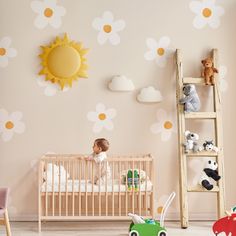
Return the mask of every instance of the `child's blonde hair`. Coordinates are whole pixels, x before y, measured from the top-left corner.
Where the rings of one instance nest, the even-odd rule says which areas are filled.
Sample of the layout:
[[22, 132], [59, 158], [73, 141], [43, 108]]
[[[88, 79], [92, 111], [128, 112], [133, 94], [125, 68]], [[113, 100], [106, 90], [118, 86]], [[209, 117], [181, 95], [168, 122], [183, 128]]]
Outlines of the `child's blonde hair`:
[[105, 151], [103, 152], [107, 151], [109, 148], [109, 142], [104, 138], [101, 138], [97, 139], [94, 141], [98, 147], [99, 147], [103, 150], [101, 151]]

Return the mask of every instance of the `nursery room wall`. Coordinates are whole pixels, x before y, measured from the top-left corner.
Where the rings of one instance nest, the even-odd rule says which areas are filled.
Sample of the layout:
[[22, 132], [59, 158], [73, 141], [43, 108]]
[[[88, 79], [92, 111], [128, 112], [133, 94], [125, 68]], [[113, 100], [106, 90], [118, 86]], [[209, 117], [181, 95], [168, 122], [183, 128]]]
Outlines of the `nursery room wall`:
[[[234, 102], [236, 98], [235, 88], [236, 69], [235, 65], [236, 45], [235, 40], [236, 4], [235, 0], [207, 0], [199, 1], [183, 0], [179, 1], [143, 0], [98, 0], [1, 0], [0, 33], [0, 186], [7, 186], [11, 188], [9, 213], [12, 219], [37, 219], [37, 162], [44, 153], [91, 153], [94, 139], [102, 136], [110, 141], [110, 154], [152, 153], [156, 161], [156, 208], [161, 207], [169, 193], [174, 190], [178, 192], [178, 169], [175, 84], [175, 70], [174, 53], [177, 47], [182, 50], [185, 76], [199, 77], [201, 70], [201, 60], [207, 57], [212, 48], [219, 48], [219, 67], [220, 89], [222, 93], [226, 194], [226, 205], [228, 209], [235, 204], [236, 186], [233, 181], [236, 177], [235, 167], [236, 163], [235, 154], [236, 111]], [[87, 79], [81, 78], [77, 81], [73, 81], [71, 89], [66, 85], [62, 92], [59, 85], [45, 80], [45, 76], [37, 73], [42, 69], [38, 55], [43, 52], [40, 46], [49, 46], [57, 35], [61, 40], [66, 32], [70, 40], [83, 43], [83, 48], [89, 48], [89, 52], [84, 55], [89, 66]], [[190, 216], [195, 219], [214, 219], [216, 215], [216, 203], [213, 195], [190, 194]], [[204, 163], [199, 160], [188, 161], [189, 178], [190, 184], [195, 184]], [[189, 128], [199, 133], [201, 140], [212, 139], [211, 124], [199, 122]], [[123, 75], [120, 86], [134, 86], [133, 90], [126, 92], [111, 91], [107, 86], [115, 75]], [[211, 88], [198, 88], [203, 110], [211, 109]], [[177, 198], [170, 210], [170, 217], [178, 220], [179, 206]], [[160, 93], [164, 99], [155, 103], [137, 102], [137, 96], [141, 99], [160, 98]], [[156, 90], [147, 88], [152, 85]]]

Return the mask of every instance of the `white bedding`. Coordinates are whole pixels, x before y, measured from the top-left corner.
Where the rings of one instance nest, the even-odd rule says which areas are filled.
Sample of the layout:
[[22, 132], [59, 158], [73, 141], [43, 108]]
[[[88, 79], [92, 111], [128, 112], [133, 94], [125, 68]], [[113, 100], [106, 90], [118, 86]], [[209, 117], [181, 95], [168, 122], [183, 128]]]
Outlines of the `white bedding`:
[[[107, 188], [107, 192], [126, 192], [126, 185], [123, 184], [119, 185], [119, 180], [114, 180], [113, 189], [112, 186], [112, 181], [108, 179]], [[79, 180], [74, 180], [74, 192], [86, 192], [86, 182], [85, 180], [81, 180], [81, 184], [80, 185]], [[68, 180], [67, 187], [65, 182], [60, 184], [60, 192], [69, 192], [73, 192], [73, 180]], [[92, 192], [92, 186], [94, 192], [99, 192], [99, 185], [92, 184], [91, 182], [87, 181], [87, 192]], [[47, 192], [53, 192], [52, 185], [52, 183], [48, 182], [47, 185]], [[147, 191], [151, 191], [152, 189], [152, 184], [150, 180], [148, 180], [147, 183]], [[59, 192], [59, 183], [54, 183], [54, 192]], [[44, 182], [41, 188], [41, 192], [46, 192], [46, 182]], [[145, 182], [141, 184], [141, 191], [146, 191], [146, 182]], [[100, 188], [100, 192], [106, 192], [106, 185], [101, 185]]]

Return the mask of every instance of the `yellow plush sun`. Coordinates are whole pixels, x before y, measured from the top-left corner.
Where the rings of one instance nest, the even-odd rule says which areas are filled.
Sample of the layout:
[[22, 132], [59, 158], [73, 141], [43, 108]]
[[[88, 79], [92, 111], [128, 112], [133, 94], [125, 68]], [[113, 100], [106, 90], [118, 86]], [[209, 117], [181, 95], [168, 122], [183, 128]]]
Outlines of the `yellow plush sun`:
[[48, 46], [41, 46], [43, 52], [39, 55], [42, 61], [41, 60], [42, 69], [39, 73], [39, 75], [45, 75], [45, 80], [54, 83], [58, 83], [62, 90], [66, 84], [71, 87], [73, 81], [79, 78], [87, 78], [87, 70], [88, 66], [85, 63], [87, 59], [83, 56], [89, 51], [83, 47], [82, 43], [78, 43], [69, 40], [68, 36], [66, 34], [62, 39], [58, 37]]

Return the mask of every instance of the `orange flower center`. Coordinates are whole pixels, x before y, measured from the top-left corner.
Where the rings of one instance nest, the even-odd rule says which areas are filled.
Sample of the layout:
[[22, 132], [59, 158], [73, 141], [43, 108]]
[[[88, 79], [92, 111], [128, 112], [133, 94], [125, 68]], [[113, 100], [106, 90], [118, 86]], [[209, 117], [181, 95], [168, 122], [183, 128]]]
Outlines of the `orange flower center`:
[[164, 48], [158, 48], [157, 50], [157, 54], [160, 56], [164, 55], [165, 51]]
[[106, 114], [102, 113], [100, 113], [98, 117], [99, 117], [100, 120], [105, 120], [106, 118]]
[[104, 32], [109, 33], [113, 30], [112, 29], [111, 25], [104, 25], [103, 28]]
[[204, 8], [202, 12], [203, 16], [207, 18], [211, 16], [212, 14], [212, 13], [211, 9], [207, 8]]
[[0, 56], [4, 56], [6, 53], [6, 49], [4, 48], [0, 48]]
[[53, 10], [50, 8], [46, 8], [44, 11], [44, 15], [49, 18], [50, 17], [53, 15]]
[[12, 129], [14, 126], [13, 122], [9, 121], [7, 123], [6, 121], [5, 127], [8, 129]]
[[171, 129], [173, 126], [171, 122], [170, 121], [166, 121], [164, 124], [164, 128], [167, 129]]
[[161, 206], [157, 208], [157, 213], [160, 214], [162, 213], [163, 207]]

